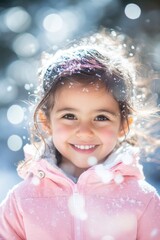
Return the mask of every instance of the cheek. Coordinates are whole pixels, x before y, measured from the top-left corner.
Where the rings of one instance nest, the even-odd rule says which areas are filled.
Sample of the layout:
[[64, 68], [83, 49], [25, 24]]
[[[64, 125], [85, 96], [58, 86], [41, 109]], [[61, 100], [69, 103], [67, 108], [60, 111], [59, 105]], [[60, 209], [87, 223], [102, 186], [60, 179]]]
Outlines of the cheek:
[[99, 133], [101, 138], [106, 142], [114, 140], [117, 140], [118, 138], [118, 131], [115, 131], [115, 129], [111, 130], [113, 129], [105, 129]]
[[70, 131], [71, 131], [70, 127], [59, 124], [55, 124], [53, 128], [52, 129], [52, 133], [53, 137], [63, 138], [69, 135]]

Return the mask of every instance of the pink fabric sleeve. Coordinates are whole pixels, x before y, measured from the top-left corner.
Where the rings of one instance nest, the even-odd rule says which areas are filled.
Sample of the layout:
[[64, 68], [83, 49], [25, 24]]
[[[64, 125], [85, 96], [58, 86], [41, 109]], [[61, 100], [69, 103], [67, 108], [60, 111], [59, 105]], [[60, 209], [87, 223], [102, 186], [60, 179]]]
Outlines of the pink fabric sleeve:
[[24, 240], [26, 239], [24, 231], [23, 222], [22, 216], [18, 208], [18, 207], [14, 194], [14, 192], [8, 194], [7, 198], [4, 200], [0, 206], [0, 240], [7, 240], [11, 239], [20, 240]]
[[137, 236], [138, 236], [137, 240], [160, 240], [160, 198], [159, 196], [155, 194], [151, 199], [148, 204], [144, 212], [139, 221], [138, 226], [138, 231]]

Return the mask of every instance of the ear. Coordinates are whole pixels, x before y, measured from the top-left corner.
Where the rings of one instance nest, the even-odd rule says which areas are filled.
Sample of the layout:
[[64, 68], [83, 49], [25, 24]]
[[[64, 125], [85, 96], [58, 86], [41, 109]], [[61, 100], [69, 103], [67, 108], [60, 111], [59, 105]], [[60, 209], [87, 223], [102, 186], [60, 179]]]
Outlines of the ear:
[[130, 116], [128, 118], [128, 122], [126, 119], [121, 126], [121, 128], [119, 132], [119, 137], [122, 137], [128, 133], [130, 125], [133, 123], [133, 118], [134, 117]]
[[38, 114], [39, 122], [41, 125], [42, 130], [46, 133], [50, 135], [51, 135], [52, 132], [50, 126], [49, 121], [46, 116], [44, 112], [40, 110], [39, 110]]

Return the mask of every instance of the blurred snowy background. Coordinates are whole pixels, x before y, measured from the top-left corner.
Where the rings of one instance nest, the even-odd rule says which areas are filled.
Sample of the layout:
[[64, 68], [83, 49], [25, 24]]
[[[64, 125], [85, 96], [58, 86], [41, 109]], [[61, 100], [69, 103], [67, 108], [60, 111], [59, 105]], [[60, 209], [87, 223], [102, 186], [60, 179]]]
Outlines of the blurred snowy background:
[[[29, 141], [27, 131], [29, 121], [28, 116], [27, 106], [25, 102], [31, 95], [36, 84], [36, 71], [40, 53], [44, 50], [56, 49], [68, 41], [87, 35], [94, 32], [102, 27], [113, 28], [128, 34], [136, 43], [144, 46], [145, 50], [143, 54], [144, 63], [149, 64], [154, 71], [154, 76], [152, 83], [153, 92], [157, 94], [159, 103], [160, 89], [160, 0], [154, 0], [129, 1], [125, 0], [29, 0], [0, 0], [0, 201], [3, 199], [10, 188], [21, 180], [17, 175], [16, 168], [18, 162], [23, 159], [23, 146]], [[147, 180], [155, 186], [160, 193], [160, 159], [158, 163], [145, 163], [144, 168]], [[152, 157], [159, 159], [159, 149]]]

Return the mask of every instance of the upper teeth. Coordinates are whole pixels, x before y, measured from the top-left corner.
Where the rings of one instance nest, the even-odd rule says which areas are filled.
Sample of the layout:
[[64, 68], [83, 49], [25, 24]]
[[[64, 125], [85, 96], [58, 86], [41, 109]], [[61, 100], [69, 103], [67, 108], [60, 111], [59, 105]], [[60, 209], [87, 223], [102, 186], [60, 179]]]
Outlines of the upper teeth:
[[90, 149], [95, 147], [95, 145], [73, 145], [76, 147], [80, 149]]

